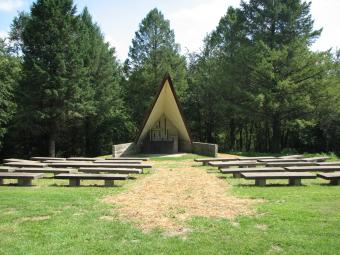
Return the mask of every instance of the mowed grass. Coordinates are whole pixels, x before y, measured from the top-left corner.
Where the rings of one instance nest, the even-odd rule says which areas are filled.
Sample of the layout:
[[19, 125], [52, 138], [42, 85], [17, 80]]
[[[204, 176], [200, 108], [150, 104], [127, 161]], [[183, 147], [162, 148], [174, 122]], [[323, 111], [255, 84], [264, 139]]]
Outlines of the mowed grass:
[[[240, 217], [232, 221], [224, 219], [210, 219], [198, 216], [187, 223], [191, 231], [184, 236], [166, 236], [162, 230], [158, 229], [145, 234], [128, 221], [124, 222], [116, 219], [113, 205], [102, 203], [101, 199], [107, 195], [112, 195], [127, 189], [146, 174], [128, 182], [116, 182], [119, 186], [114, 188], [94, 187], [85, 187], [73, 188], [62, 186], [66, 181], [47, 179], [35, 181], [36, 187], [0, 186], [0, 254], [333, 254], [340, 254], [340, 186], [329, 186], [321, 179], [303, 181], [304, 186], [292, 187], [284, 185], [285, 181], [269, 182], [274, 185], [266, 187], [254, 187], [253, 182], [228, 177], [223, 180], [232, 187], [231, 192], [234, 196], [255, 198], [263, 201], [255, 206], [257, 213], [250, 217]], [[186, 155], [181, 158], [174, 158], [174, 164], [180, 164], [182, 160], [191, 161], [197, 155]], [[213, 169], [192, 163], [204, 171]], [[223, 178], [219, 173], [210, 173], [219, 178]], [[102, 184], [99, 182], [86, 182], [86, 184]], [[162, 164], [162, 159], [158, 159], [157, 164]]]

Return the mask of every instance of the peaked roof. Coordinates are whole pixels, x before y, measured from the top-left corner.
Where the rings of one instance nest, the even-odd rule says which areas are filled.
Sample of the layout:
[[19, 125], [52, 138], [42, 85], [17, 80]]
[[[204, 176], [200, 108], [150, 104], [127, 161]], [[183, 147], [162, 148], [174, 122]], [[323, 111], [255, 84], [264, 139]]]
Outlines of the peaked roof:
[[170, 75], [166, 74], [160, 86], [156, 95], [155, 99], [148, 110], [138, 134], [136, 141], [138, 143], [143, 140], [148, 133], [149, 130], [163, 114], [168, 118], [177, 129], [179, 134], [179, 140], [183, 140], [191, 143], [192, 141], [191, 135], [188, 126], [184, 117], [183, 112], [174, 88]]

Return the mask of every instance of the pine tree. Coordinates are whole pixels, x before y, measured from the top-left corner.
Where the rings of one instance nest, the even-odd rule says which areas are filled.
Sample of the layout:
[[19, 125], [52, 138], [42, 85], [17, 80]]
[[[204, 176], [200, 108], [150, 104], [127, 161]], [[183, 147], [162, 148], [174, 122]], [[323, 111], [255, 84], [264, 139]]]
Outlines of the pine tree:
[[8, 125], [10, 121], [13, 117], [15, 112], [16, 104], [14, 98], [14, 93], [17, 88], [21, 73], [21, 64], [20, 59], [14, 56], [9, 52], [8, 45], [6, 45], [5, 40], [0, 38], [0, 150], [3, 144], [2, 140], [4, 136], [7, 132]]
[[89, 155], [97, 155], [110, 152], [112, 143], [125, 142], [131, 135], [134, 128], [127, 113], [124, 103], [122, 99], [121, 90], [122, 72], [118, 62], [115, 56], [115, 49], [110, 47], [105, 41], [103, 34], [97, 24], [93, 23], [92, 18], [87, 9], [85, 8], [80, 16], [82, 27], [82, 34], [84, 65], [87, 70], [87, 76], [89, 80], [90, 86], [93, 92], [92, 100], [94, 107], [94, 111], [88, 113], [82, 123], [84, 132], [84, 154]]
[[20, 115], [23, 116], [23, 124], [28, 128], [36, 127], [35, 132], [42, 137], [47, 137], [49, 155], [55, 156], [55, 144], [59, 134], [62, 124], [71, 119], [78, 118], [82, 118], [84, 115], [92, 106], [87, 103], [87, 98], [89, 97], [88, 82], [84, 75], [85, 71], [78, 45], [79, 35], [79, 21], [75, 14], [76, 10], [72, 0], [39, 0], [32, 6], [29, 17], [23, 28], [22, 35], [24, 62], [23, 67], [24, 79], [20, 88]]
[[149, 106], [163, 77], [166, 73], [170, 73], [174, 81], [174, 84], [180, 97], [184, 96], [184, 92], [187, 86], [185, 77], [186, 73], [185, 58], [179, 54], [180, 49], [178, 44], [175, 41], [174, 31], [170, 29], [170, 22], [164, 18], [163, 14], [158, 9], [152, 9], [139, 25], [139, 29], [136, 33], [129, 51], [129, 56], [125, 63], [125, 72], [128, 79], [125, 85], [125, 99], [129, 106], [133, 114], [134, 120], [138, 123], [140, 123], [145, 112]]

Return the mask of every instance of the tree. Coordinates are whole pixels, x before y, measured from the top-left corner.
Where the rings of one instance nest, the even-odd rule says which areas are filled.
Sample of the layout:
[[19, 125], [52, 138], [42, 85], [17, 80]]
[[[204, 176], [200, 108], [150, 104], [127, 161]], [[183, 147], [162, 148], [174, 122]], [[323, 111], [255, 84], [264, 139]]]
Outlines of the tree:
[[48, 147], [49, 155], [55, 156], [55, 143], [62, 125], [69, 119], [82, 118], [86, 112], [90, 110], [93, 106], [89, 104], [87, 98], [92, 95], [89, 89], [88, 82], [84, 75], [85, 71], [78, 42], [80, 37], [79, 28], [79, 21], [75, 14], [76, 10], [73, 4], [72, 0], [61, 0], [57, 1], [49, 0], [38, 0], [32, 7], [29, 17], [25, 21], [21, 31], [22, 49], [24, 57], [23, 72], [24, 78], [20, 88], [19, 103], [20, 103], [19, 110], [23, 120], [23, 124], [30, 128], [35, 127], [35, 132], [40, 135], [48, 137]]
[[175, 36], [173, 30], [171, 30], [169, 21], [165, 19], [162, 13], [156, 9], [152, 9], [142, 21], [139, 26], [139, 30], [136, 32], [130, 48], [128, 58], [125, 62], [125, 73], [128, 79], [125, 85], [125, 100], [130, 108], [134, 119], [138, 123], [140, 123], [145, 112], [154, 96], [163, 76], [167, 73], [170, 73], [173, 79], [180, 98], [184, 96], [184, 92], [187, 85], [185, 77], [186, 73], [185, 58], [179, 54], [179, 46], [175, 41]]
[[20, 59], [12, 55], [9, 51], [8, 47], [3, 39], [0, 38], [0, 149], [3, 144], [2, 140], [4, 136], [7, 132], [7, 128], [10, 121], [13, 117], [16, 109], [16, 104], [14, 100], [14, 93], [18, 85], [21, 73], [21, 63]]
[[248, 3], [242, 2], [241, 5], [243, 14], [245, 18], [245, 24], [247, 35], [251, 43], [251, 47], [249, 52], [254, 52], [245, 59], [251, 76], [250, 89], [260, 104], [258, 113], [266, 117], [270, 122], [272, 134], [271, 147], [271, 152], [280, 152], [282, 145], [282, 125], [287, 121], [300, 118], [304, 119], [313, 110], [312, 93], [317, 92], [318, 81], [326, 71], [325, 65], [322, 65], [326, 60], [328, 54], [316, 54], [311, 52], [308, 47], [320, 34], [322, 30], [313, 30], [313, 21], [310, 14], [310, 3], [298, 1], [290, 1], [276, 0], [272, 1], [258, 0], [252, 0]]
[[[83, 47], [82, 52], [84, 60], [84, 65], [87, 71], [87, 76], [93, 95], [90, 100], [94, 106], [94, 110], [88, 113], [81, 123], [83, 132], [84, 143], [83, 146], [78, 146], [84, 148], [83, 154], [90, 155], [98, 155], [102, 153], [107, 153], [111, 151], [111, 146], [113, 142], [123, 142], [130, 137], [134, 127], [126, 110], [121, 93], [122, 72], [118, 62], [115, 56], [115, 49], [110, 47], [108, 43], [105, 42], [103, 34], [97, 24], [93, 23], [92, 18], [86, 7], [80, 15], [82, 30], [82, 43]], [[76, 129], [79, 133], [79, 127], [76, 126]]]

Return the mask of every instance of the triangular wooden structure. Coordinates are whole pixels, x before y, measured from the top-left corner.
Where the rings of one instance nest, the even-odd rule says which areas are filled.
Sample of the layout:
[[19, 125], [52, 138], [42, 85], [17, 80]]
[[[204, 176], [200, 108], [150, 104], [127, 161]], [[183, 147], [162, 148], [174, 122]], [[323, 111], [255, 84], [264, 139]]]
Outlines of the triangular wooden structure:
[[183, 112], [176, 94], [170, 75], [166, 74], [160, 86], [153, 103], [147, 113], [137, 138], [136, 142], [145, 152], [166, 153], [173, 153], [181, 151], [181, 146], [191, 146], [192, 141], [189, 129], [184, 117]]

